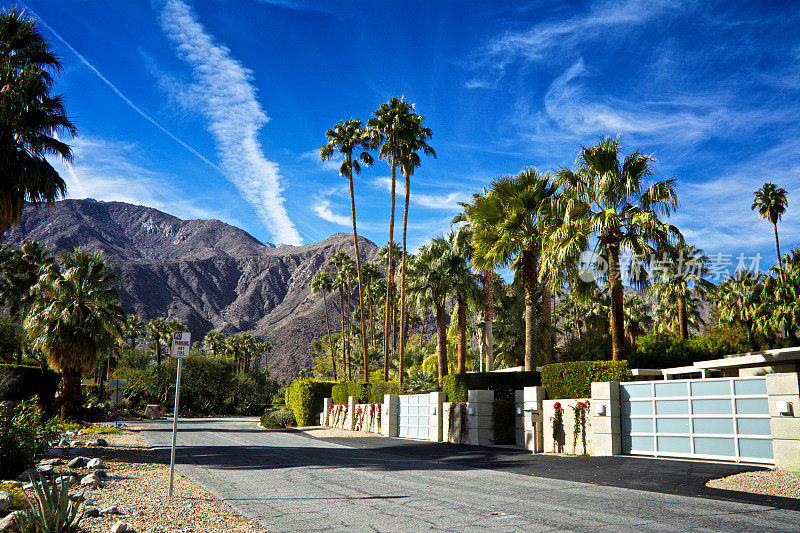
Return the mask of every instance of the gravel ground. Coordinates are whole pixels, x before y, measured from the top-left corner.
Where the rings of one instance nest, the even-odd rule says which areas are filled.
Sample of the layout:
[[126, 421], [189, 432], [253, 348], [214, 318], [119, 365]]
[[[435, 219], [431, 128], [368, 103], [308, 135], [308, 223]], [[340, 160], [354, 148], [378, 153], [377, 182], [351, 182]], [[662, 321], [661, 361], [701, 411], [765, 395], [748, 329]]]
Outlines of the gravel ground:
[[298, 427], [296, 429], [305, 433], [310, 436], [320, 438], [347, 437], [366, 437], [383, 438], [381, 435], [373, 433], [361, 431], [352, 431], [339, 428], [335, 428], [320, 426], [312, 426], [308, 427]]
[[[172, 502], [168, 498], [169, 465], [164, 463], [157, 455], [143, 444], [138, 434], [133, 431], [125, 431], [119, 434], [101, 435], [108, 441], [109, 446], [89, 449], [88, 457], [98, 457], [104, 460], [108, 479], [103, 488], [85, 490], [84, 496], [100, 509], [116, 505], [124, 515], [116, 517], [83, 518], [80, 525], [89, 533], [107, 533], [117, 520], [126, 522], [139, 533], [196, 532], [222, 533], [229, 532], [261, 532], [265, 531], [260, 525], [240, 515], [226, 504], [178, 473], [175, 473], [174, 496]], [[86, 475], [91, 471], [84, 468], [74, 470]], [[56, 467], [57, 471], [68, 471], [65, 465]], [[76, 485], [72, 491], [81, 493]], [[75, 439], [86, 439], [80, 436]]]
[[767, 471], [744, 472], [724, 478], [711, 480], [705, 485], [709, 487], [744, 492], [748, 492], [783, 497], [800, 498], [800, 472], [795, 472], [779, 469]]

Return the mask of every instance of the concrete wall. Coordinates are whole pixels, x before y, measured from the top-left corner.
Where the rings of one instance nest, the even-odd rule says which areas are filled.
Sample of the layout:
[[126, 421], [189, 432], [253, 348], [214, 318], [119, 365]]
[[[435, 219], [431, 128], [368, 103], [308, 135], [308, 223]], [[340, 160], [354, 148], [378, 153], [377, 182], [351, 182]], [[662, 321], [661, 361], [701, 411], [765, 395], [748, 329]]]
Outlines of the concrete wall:
[[494, 391], [488, 390], [469, 390], [467, 406], [468, 412], [468, 443], [472, 445], [485, 445], [492, 444], [494, 439], [493, 424], [494, 396]]
[[[578, 402], [589, 400], [591, 409], [591, 399], [566, 399], [562, 400], [543, 400], [543, 437], [545, 451], [549, 452], [582, 455], [584, 451], [583, 438], [579, 433], [577, 445], [576, 445], [573, 432], [575, 425], [575, 420], [573, 408]], [[592, 456], [594, 452], [591, 428], [592, 422], [590, 410], [586, 416], [586, 424], [585, 437], [586, 441], [585, 454]], [[556, 411], [555, 406], [556, 402], [560, 404], [563, 409], [563, 427], [554, 435], [553, 419]]]
[[592, 454], [598, 456], [621, 455], [621, 417], [619, 394], [620, 388], [618, 382], [591, 383], [592, 398], [590, 407]]
[[545, 390], [540, 386], [535, 387], [527, 387], [522, 391], [523, 403], [523, 441], [522, 446], [526, 449], [534, 453], [540, 453], [544, 452], [544, 424], [543, 419], [542, 406], [545, 396]]
[[[797, 373], [783, 373], [781, 374], [770, 374], [766, 376], [767, 392], [769, 396], [770, 422], [772, 436], [773, 452], [776, 467], [794, 470], [800, 470], [800, 386]], [[789, 414], [781, 414], [778, 409], [778, 403], [788, 402], [790, 409]]]

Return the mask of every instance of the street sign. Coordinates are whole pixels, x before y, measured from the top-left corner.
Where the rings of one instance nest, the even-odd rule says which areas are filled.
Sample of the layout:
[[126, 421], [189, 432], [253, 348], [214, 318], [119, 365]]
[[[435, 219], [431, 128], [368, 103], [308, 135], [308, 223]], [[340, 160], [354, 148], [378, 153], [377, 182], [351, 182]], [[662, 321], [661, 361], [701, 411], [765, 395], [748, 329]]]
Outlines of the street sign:
[[191, 344], [191, 336], [190, 332], [177, 331], [173, 333], [172, 348], [172, 357], [181, 359], [189, 356]]

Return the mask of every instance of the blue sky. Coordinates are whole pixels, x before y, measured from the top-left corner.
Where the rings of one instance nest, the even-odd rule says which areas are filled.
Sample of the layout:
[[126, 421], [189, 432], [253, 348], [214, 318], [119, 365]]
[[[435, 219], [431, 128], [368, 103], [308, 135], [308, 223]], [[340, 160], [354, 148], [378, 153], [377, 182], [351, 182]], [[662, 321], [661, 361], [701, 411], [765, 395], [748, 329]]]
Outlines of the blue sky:
[[[71, 197], [126, 201], [153, 206], [183, 218], [216, 218], [241, 227], [263, 241], [298, 244], [318, 241], [337, 231], [349, 231], [349, 199], [345, 180], [337, 176], [336, 165], [320, 163], [316, 150], [324, 143], [324, 132], [338, 121], [354, 117], [366, 120], [379, 103], [403, 94], [426, 118], [439, 159], [426, 158], [413, 178], [409, 241], [413, 248], [447, 229], [458, 205], [496, 176], [532, 165], [543, 170], [572, 165], [579, 149], [606, 134], [620, 135], [627, 148], [638, 148], [657, 157], [656, 176], [678, 178], [681, 208], [673, 218], [690, 241], [711, 253], [764, 255], [764, 266], [774, 263], [773, 230], [750, 210], [753, 191], [769, 178], [790, 191], [790, 204], [780, 228], [784, 250], [800, 240], [800, 14], [790, 3], [718, 2], [347, 2], [175, 0], [114, 2], [30, 0], [24, 4], [49, 27], [44, 30], [66, 63], [59, 87], [79, 127], [73, 168], [62, 168]], [[356, 179], [359, 231], [377, 243], [386, 242], [389, 206], [386, 163], [379, 160]]]

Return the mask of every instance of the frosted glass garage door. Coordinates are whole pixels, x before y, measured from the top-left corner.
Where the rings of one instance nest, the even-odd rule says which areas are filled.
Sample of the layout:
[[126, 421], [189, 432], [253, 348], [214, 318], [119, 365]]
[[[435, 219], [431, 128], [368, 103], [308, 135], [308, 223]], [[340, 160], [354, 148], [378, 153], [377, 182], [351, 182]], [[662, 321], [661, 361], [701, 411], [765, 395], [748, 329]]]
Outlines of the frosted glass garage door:
[[399, 395], [399, 437], [419, 439], [428, 439], [429, 435], [431, 406], [429, 394], [421, 394], [417, 395]]
[[717, 459], [772, 464], [773, 460], [767, 391], [765, 377], [750, 378], [730, 378], [623, 383], [620, 387], [622, 453], [672, 457]]

